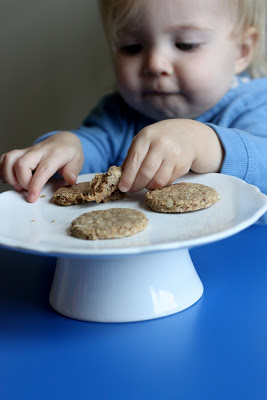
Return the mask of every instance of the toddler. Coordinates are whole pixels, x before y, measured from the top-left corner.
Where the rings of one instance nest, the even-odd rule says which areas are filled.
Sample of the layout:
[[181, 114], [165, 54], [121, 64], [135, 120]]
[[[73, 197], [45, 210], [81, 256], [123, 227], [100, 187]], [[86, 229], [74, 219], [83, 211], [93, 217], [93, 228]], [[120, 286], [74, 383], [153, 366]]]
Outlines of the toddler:
[[79, 128], [72, 131], [52, 132], [41, 137], [32, 147], [3, 154], [0, 159], [0, 177], [18, 190], [27, 189], [29, 202], [36, 201], [45, 183], [58, 171], [68, 184], [75, 184], [78, 173], [105, 172], [110, 165], [123, 165], [123, 172], [119, 186], [121, 191], [138, 191], [144, 188], [153, 189], [168, 185], [191, 170], [197, 173], [218, 172], [235, 176], [259, 187], [263, 192], [267, 193], [267, 86], [266, 27], [266, 0], [100, 0], [100, 9], [113, 61], [117, 87], [117, 91], [104, 97]]

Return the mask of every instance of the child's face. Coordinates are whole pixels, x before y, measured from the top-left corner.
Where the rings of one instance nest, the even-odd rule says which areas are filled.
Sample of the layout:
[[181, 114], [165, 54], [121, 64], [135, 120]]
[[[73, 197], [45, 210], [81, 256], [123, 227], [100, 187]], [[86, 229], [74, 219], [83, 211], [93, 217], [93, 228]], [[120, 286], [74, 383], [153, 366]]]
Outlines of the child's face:
[[211, 108], [218, 102], [230, 87], [233, 75], [240, 72], [238, 66], [239, 46], [237, 40], [230, 36], [233, 29], [233, 22], [230, 17], [230, 12], [227, 8], [225, 0], [146, 0], [141, 2], [140, 8], [136, 19], [126, 26], [118, 35], [118, 42], [114, 55], [115, 70], [118, 88], [122, 96], [129, 105], [152, 119], [157, 120], [171, 118], [194, 118]]

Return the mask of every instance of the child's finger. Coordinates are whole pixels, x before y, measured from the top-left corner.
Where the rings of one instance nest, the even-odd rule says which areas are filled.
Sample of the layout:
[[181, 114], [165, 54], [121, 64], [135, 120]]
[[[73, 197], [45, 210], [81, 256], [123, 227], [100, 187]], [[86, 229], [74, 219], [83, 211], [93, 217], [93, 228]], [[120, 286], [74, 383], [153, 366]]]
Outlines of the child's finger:
[[133, 192], [141, 190], [147, 187], [156, 174], [159, 169], [161, 165], [162, 160], [161, 159], [161, 155], [156, 152], [150, 152], [149, 151], [143, 162], [130, 189], [131, 192]]
[[79, 174], [82, 168], [83, 162], [83, 157], [81, 160], [81, 157], [75, 157], [59, 171], [63, 177], [66, 182], [71, 185], [76, 183], [78, 174]]
[[6, 154], [5, 153], [1, 155], [0, 158], [0, 179], [3, 180], [2, 168], [3, 166], [3, 161]]
[[62, 165], [62, 160], [51, 157], [48, 157], [43, 159], [37, 167], [30, 181], [28, 188], [28, 202], [35, 202], [39, 198], [41, 191], [43, 187], [47, 182], [57, 171]]
[[23, 188], [22, 187], [19, 182], [16, 175], [15, 166], [16, 162], [25, 154], [25, 150], [14, 150], [12, 151], [2, 155], [1, 158], [1, 179], [5, 182], [9, 183], [11, 185], [17, 190], [21, 190]]
[[127, 192], [132, 186], [135, 180], [139, 170], [142, 164], [144, 159], [146, 156], [149, 149], [149, 143], [140, 143], [143, 141], [139, 140], [140, 141], [134, 141], [131, 146], [125, 159], [122, 166], [123, 170], [121, 178], [119, 184], [119, 189], [123, 192]]
[[41, 160], [43, 156], [43, 153], [39, 152], [37, 152], [29, 151], [19, 158], [14, 165], [14, 168], [17, 179], [22, 188], [28, 190], [31, 180], [32, 180], [33, 172], [37, 167]]
[[120, 179], [119, 185], [119, 189], [123, 192], [127, 192], [132, 186], [135, 180], [137, 174], [141, 165], [143, 158], [140, 158], [139, 154], [134, 152], [130, 152], [127, 156], [123, 165], [123, 170], [122, 175]]
[[166, 186], [170, 185], [180, 177], [188, 173], [190, 169], [191, 168], [187, 165], [183, 167], [185, 168], [180, 168], [176, 165], [173, 170], [172, 175], [171, 175], [169, 180], [166, 185]]
[[33, 175], [29, 185], [28, 201], [33, 202], [37, 200], [40, 195], [41, 191], [43, 187], [52, 176], [58, 171], [62, 174], [67, 183], [72, 184], [76, 183], [77, 177], [82, 167], [83, 163], [83, 159], [80, 155], [73, 158], [74, 159], [69, 160], [69, 155], [64, 153], [60, 158], [58, 153], [51, 153], [48, 157], [44, 157], [36, 169], [34, 175]]
[[148, 185], [146, 185], [146, 188], [150, 190], [155, 189], [159, 189], [170, 184], [171, 179], [173, 175], [174, 166], [171, 160], [163, 160], [160, 166]]

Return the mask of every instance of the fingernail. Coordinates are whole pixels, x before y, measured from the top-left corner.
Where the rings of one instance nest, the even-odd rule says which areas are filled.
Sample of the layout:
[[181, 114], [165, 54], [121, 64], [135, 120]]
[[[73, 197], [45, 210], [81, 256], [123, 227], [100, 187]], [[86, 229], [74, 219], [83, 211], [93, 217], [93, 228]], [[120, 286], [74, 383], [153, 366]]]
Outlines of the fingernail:
[[128, 191], [128, 187], [127, 186], [122, 184], [123, 185], [119, 185], [119, 190], [122, 192], [127, 192]]
[[77, 178], [77, 175], [76, 174], [72, 172], [71, 174], [70, 172], [70, 178], [74, 181], [76, 182]]

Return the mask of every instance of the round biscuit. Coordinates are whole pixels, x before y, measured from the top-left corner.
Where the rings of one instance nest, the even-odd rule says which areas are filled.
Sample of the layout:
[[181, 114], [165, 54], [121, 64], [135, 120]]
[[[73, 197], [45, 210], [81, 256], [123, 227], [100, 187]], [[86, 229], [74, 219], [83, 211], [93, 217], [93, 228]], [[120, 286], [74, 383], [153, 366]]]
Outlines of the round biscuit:
[[183, 182], [181, 183], [173, 184], [160, 189], [153, 190], [146, 192], [145, 199], [146, 205], [154, 211], [164, 213], [181, 213], [198, 210], [209, 207], [214, 204], [221, 198], [214, 188], [199, 183]]
[[134, 209], [124, 208], [111, 208], [111, 209], [91, 211], [83, 214], [71, 222], [70, 231], [71, 235], [78, 238], [90, 240], [107, 239], [111, 239], [120, 238], [133, 235], [143, 230], [147, 227], [148, 221], [144, 213]]

